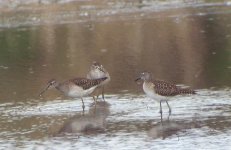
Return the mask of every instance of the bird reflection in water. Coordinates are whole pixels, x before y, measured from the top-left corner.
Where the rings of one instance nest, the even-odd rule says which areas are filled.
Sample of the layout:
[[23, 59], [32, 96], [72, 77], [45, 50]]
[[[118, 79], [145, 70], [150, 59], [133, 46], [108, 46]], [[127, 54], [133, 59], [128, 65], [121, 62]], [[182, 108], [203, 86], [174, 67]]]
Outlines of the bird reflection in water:
[[183, 132], [188, 129], [196, 128], [200, 128], [201, 126], [198, 121], [194, 118], [190, 121], [181, 120], [175, 121], [170, 120], [169, 118], [170, 114], [165, 121], [163, 119], [161, 114], [161, 121], [154, 125], [148, 132], [148, 136], [154, 139], [160, 138], [164, 139], [171, 136], [177, 135], [179, 141], [179, 137], [178, 134], [179, 132]]
[[73, 117], [66, 122], [63, 127], [59, 130], [58, 135], [67, 134], [77, 133], [90, 134], [95, 134], [105, 132], [106, 124], [106, 119], [110, 113], [109, 106], [110, 108], [110, 104], [105, 101], [100, 101], [95, 103], [97, 104], [95, 106], [94, 102], [90, 107], [89, 112], [82, 115], [79, 114]]

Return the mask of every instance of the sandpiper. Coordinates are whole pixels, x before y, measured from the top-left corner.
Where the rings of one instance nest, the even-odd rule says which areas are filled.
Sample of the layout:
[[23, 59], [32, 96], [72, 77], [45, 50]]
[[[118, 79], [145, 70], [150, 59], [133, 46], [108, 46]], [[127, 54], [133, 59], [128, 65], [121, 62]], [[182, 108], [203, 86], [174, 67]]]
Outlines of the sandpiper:
[[84, 112], [85, 106], [83, 101], [83, 97], [90, 95], [101, 83], [107, 79], [107, 77], [102, 77], [104, 78], [94, 79], [80, 78], [76, 78], [65, 81], [61, 83], [57, 82], [55, 79], [49, 80], [47, 86], [39, 95], [41, 96], [46, 90], [54, 88], [58, 90], [64, 94], [65, 95], [72, 98], [81, 98], [82, 102], [82, 107]]
[[190, 94], [195, 94], [197, 93], [193, 90], [188, 88], [183, 88], [167, 82], [158, 80], [152, 80], [152, 76], [151, 73], [147, 72], [144, 72], [139, 75], [141, 76], [134, 81], [136, 81], [140, 80], [140, 79], [144, 81], [143, 84], [143, 89], [146, 95], [151, 98], [159, 102], [160, 104], [160, 112], [162, 116], [162, 107], [161, 103], [164, 101], [166, 102], [169, 109], [169, 114], [171, 114], [171, 109], [168, 103], [169, 98], [177, 95]]
[[[102, 65], [99, 63], [95, 61], [94, 61], [90, 68], [90, 70], [87, 75], [87, 78], [90, 79], [98, 79], [107, 77], [105, 78], [108, 78], [99, 84], [101, 85], [97, 86], [102, 89], [102, 96], [103, 100], [105, 100], [104, 97], [104, 87], [110, 80], [110, 76], [109, 74], [103, 66], [104, 65]], [[98, 99], [98, 94], [97, 97]], [[93, 97], [95, 100], [94, 96]]]

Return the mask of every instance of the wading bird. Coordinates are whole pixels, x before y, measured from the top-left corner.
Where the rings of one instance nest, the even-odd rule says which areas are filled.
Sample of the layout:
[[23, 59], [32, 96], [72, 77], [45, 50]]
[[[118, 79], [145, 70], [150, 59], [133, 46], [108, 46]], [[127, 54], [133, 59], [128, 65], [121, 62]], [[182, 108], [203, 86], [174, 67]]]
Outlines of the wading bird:
[[160, 104], [164, 101], [166, 102], [169, 109], [169, 114], [171, 114], [171, 108], [168, 103], [168, 100], [172, 97], [178, 95], [189, 94], [193, 94], [197, 93], [193, 90], [192, 89], [179, 87], [173, 84], [163, 81], [157, 80], [153, 80], [150, 72], [144, 72], [140, 74], [139, 79], [138, 77], [135, 81], [141, 80], [145, 81], [143, 83], [143, 90], [147, 96], [159, 102], [160, 106], [160, 112], [162, 116], [162, 104]]
[[48, 81], [47, 86], [39, 95], [41, 96], [43, 93], [49, 89], [55, 88], [56, 89], [61, 92], [65, 95], [72, 98], [80, 98], [82, 101], [82, 107], [84, 112], [85, 106], [83, 101], [83, 97], [90, 95], [100, 84], [108, 78], [106, 77], [102, 77], [104, 78], [94, 79], [80, 78], [76, 78], [65, 81], [61, 83], [58, 82], [54, 79]]
[[[87, 75], [87, 78], [90, 79], [97, 79], [104, 78], [106, 77], [107, 79], [100, 83], [101, 84], [97, 87], [100, 89], [102, 89], [102, 96], [103, 100], [105, 100], [104, 97], [104, 87], [110, 80], [111, 79], [109, 74], [106, 70], [101, 64], [97, 62], [93, 62], [93, 63], [90, 68], [90, 70]], [[99, 94], [98, 96], [97, 94], [97, 100], [98, 98]], [[95, 99], [94, 97], [93, 95], [93, 99]]]

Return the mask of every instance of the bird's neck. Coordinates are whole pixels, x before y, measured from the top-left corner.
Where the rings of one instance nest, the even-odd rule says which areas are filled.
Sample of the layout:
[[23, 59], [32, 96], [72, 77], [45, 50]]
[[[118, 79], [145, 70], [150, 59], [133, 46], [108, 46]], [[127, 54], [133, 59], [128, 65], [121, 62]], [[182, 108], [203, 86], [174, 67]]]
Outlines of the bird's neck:
[[58, 83], [57, 81], [54, 86], [56, 89], [59, 89], [60, 85], [59, 81]]
[[151, 78], [147, 78], [149, 79], [144, 79], [144, 82], [150, 82], [151, 80]]
[[144, 80], [143, 84], [143, 88], [148, 85], [149, 85], [149, 81], [145, 80]]

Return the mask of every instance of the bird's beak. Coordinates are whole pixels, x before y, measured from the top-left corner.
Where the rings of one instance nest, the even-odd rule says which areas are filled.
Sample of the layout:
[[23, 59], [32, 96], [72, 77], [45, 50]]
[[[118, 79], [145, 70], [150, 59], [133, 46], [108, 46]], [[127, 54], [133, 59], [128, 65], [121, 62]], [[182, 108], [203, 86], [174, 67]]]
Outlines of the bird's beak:
[[50, 84], [48, 84], [46, 88], [38, 94], [40, 95], [38, 96], [42, 96], [43, 93], [47, 91], [50, 86]]
[[141, 80], [140, 76], [139, 78], [135, 79], [135, 82], [139, 81], [140, 80]]

